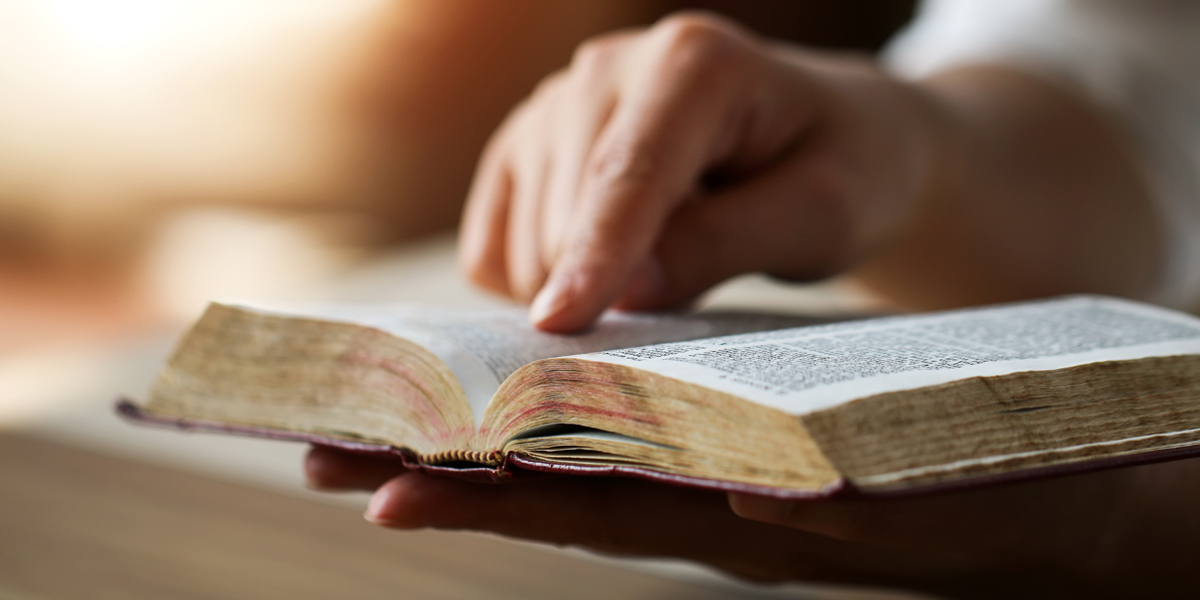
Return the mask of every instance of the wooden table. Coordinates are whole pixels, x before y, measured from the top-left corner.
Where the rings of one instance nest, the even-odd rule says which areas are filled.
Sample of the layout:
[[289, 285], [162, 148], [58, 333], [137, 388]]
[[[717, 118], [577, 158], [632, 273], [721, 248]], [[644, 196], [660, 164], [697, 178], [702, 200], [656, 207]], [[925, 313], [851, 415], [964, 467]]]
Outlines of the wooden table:
[[19, 433], [0, 433], [0, 600], [274, 598], [290, 600], [400, 598], [411, 599], [666, 598], [711, 599], [761, 596], [662, 577], [481, 535], [439, 532], [392, 532], [371, 526], [352, 510], [81, 450]]

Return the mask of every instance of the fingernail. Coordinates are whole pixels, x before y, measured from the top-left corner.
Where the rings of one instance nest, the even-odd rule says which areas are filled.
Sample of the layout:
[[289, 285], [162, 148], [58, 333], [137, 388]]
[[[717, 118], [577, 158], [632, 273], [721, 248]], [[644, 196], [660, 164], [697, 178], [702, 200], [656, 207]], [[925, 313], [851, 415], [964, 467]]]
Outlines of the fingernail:
[[385, 495], [378, 492], [372, 495], [367, 508], [363, 515], [364, 519], [373, 524], [386, 527], [398, 527], [399, 524], [394, 520], [387, 517], [383, 514], [383, 507], [386, 502]]
[[535, 325], [539, 324], [559, 313], [569, 305], [571, 301], [569, 286], [565, 280], [564, 276], [556, 276], [552, 275], [536, 296], [530, 307], [529, 318], [530, 322]]
[[383, 519], [378, 518], [372, 515], [371, 511], [368, 511], [363, 514], [363, 518], [370, 523], [378, 526], [387, 527], [392, 527], [391, 522]]

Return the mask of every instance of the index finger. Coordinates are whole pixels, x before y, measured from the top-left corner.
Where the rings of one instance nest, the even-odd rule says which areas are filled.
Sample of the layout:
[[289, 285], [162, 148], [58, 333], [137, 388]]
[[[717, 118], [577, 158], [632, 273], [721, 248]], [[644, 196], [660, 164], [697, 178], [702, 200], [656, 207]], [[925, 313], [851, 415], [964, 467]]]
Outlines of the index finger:
[[763, 54], [756, 54], [749, 38], [728, 25], [709, 18], [690, 16], [669, 19], [655, 28], [628, 60], [649, 56], [650, 60], [635, 65], [627, 62], [616, 109], [589, 154], [580, 183], [580, 205], [571, 220], [558, 256], [553, 257], [548, 280], [534, 300], [529, 319], [542, 330], [565, 332], [585, 328], [620, 297], [637, 270], [648, 260], [667, 220], [678, 206], [694, 195], [704, 172], [751, 145], [761, 125], [754, 117], [762, 95], [755, 90], [764, 86]]

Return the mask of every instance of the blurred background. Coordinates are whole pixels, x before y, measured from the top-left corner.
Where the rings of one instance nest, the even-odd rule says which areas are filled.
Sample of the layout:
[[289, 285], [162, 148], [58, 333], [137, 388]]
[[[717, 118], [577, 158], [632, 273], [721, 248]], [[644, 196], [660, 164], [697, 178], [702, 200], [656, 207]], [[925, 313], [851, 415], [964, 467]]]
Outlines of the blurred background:
[[856, 2], [617, 0], [342, 0], [0, 0], [0, 356], [62, 337], [105, 335], [170, 319], [191, 318], [209, 297], [263, 295], [327, 275], [396, 245], [454, 228], [479, 150], [506, 112], [546, 74], [567, 64], [573, 48], [584, 38], [613, 29], [647, 24], [673, 10], [695, 6], [730, 14], [760, 32], [812, 44], [874, 50], [907, 18], [911, 2], [880, 0]]
[[[0, 432], [18, 429], [99, 448], [124, 447], [137, 457], [171, 455], [183, 463], [214, 455], [228, 473], [246, 467], [235, 443], [165, 450], [175, 438], [140, 437], [112, 418], [108, 406], [116, 393], [140, 394], [183, 327], [212, 299], [414, 301], [484, 305], [498, 301], [471, 290], [454, 272], [453, 233], [477, 156], [494, 127], [543, 76], [567, 64], [575, 46], [587, 37], [617, 28], [647, 25], [675, 9], [698, 8], [724, 13], [767, 35], [819, 46], [875, 51], [912, 15], [912, 0], [697, 0], [0, 0]], [[286, 471], [286, 485], [299, 490], [298, 449], [280, 453], [269, 444], [260, 451], [279, 460], [242, 478], [256, 482]], [[772, 301], [770, 284], [752, 281], [742, 286], [769, 305], [819, 306], [825, 296], [808, 297], [809, 305], [785, 294]]]

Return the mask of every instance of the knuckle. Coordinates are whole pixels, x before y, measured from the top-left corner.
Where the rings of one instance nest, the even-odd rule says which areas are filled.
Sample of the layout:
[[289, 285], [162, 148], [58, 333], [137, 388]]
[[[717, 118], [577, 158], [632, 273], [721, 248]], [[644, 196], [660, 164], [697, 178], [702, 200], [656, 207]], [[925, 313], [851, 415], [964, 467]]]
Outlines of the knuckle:
[[702, 14], [687, 13], [666, 18], [657, 25], [648, 47], [647, 60], [642, 68], [647, 80], [668, 82], [685, 94], [702, 94], [737, 95], [753, 85], [755, 80], [752, 74], [758, 71], [757, 63], [762, 53], [754, 47], [750, 38], [735, 25], [713, 16]]
[[578, 111], [580, 107], [591, 106], [606, 95], [616, 77], [617, 59], [605, 50], [593, 50], [581, 47], [577, 54], [563, 80], [564, 98], [570, 105], [572, 111]]
[[709, 14], [697, 12], [683, 12], [666, 17], [655, 26], [654, 35], [659, 39], [666, 56], [676, 59], [703, 65], [721, 64], [722, 59], [729, 57], [733, 52], [743, 47], [745, 43], [745, 36], [736, 25], [724, 19]]
[[612, 219], [626, 219], [631, 202], [642, 202], [664, 197], [669, 186], [664, 164], [667, 158], [663, 156], [656, 139], [634, 132], [610, 133], [592, 148], [582, 165], [578, 188], [579, 210], [590, 218], [595, 229], [606, 231], [628, 229], [630, 222], [612, 222]]
[[587, 73], [594, 73], [609, 67], [617, 54], [624, 45], [625, 37], [611, 34], [594, 37], [584, 41], [575, 50], [571, 65], [571, 70]]
[[660, 165], [657, 156], [645, 141], [619, 138], [614, 140], [599, 143], [589, 156], [584, 166], [584, 177], [586, 182], [582, 191], [586, 197], [591, 197], [593, 193], [602, 190], [640, 188], [653, 188], [656, 184]]

